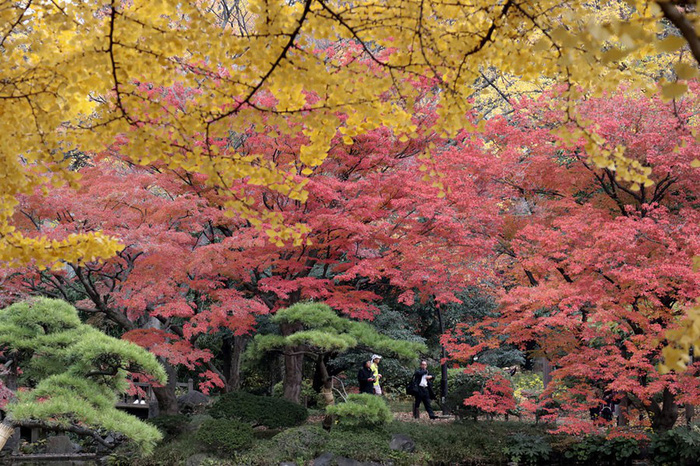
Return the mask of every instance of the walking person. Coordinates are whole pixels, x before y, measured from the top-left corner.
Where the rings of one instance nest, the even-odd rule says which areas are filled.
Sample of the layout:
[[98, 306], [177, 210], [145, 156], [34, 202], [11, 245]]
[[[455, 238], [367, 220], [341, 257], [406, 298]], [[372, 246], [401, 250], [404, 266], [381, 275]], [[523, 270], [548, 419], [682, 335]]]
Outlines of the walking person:
[[373, 376], [375, 380], [373, 385], [374, 393], [377, 395], [382, 395], [382, 391], [380, 383], [382, 376], [379, 372], [378, 366], [382, 358], [380, 355], [374, 354], [371, 358], [372, 363], [370, 367], [373, 373]]
[[420, 364], [420, 368], [416, 370], [413, 376], [413, 386], [415, 387], [414, 396], [413, 416], [417, 419], [421, 416], [419, 414], [419, 408], [422, 401], [426, 411], [431, 419], [437, 419], [437, 418], [432, 409], [430, 400], [435, 397], [432, 386], [432, 382], [435, 377], [429, 373], [427, 369], [427, 361], [423, 360]]
[[372, 371], [370, 367], [371, 361], [364, 361], [362, 366], [358, 372], [358, 379], [359, 389], [360, 393], [374, 394], [374, 390], [373, 385], [375, 381]]

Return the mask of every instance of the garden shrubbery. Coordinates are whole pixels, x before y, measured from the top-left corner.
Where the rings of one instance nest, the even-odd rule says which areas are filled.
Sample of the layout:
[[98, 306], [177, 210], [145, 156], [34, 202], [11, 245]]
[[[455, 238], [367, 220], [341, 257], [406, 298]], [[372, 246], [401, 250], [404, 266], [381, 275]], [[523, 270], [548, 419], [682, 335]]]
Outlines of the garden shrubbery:
[[256, 426], [264, 426], [270, 428], [280, 428], [297, 426], [303, 423], [308, 417], [308, 410], [302, 406], [284, 399], [254, 395], [240, 391], [226, 394], [220, 397], [209, 410], [210, 416], [220, 419], [238, 419]]
[[185, 415], [181, 414], [175, 415], [163, 415], [148, 420], [147, 422], [155, 426], [162, 433], [164, 437], [163, 441], [168, 441], [181, 434], [187, 430], [189, 422], [189, 418]]
[[667, 465], [699, 464], [700, 460], [700, 427], [696, 425], [692, 428], [678, 428], [654, 435], [651, 442], [652, 459], [656, 464]]
[[196, 440], [200, 442], [210, 451], [223, 454], [230, 455], [238, 451], [250, 448], [253, 443], [253, 431], [250, 425], [244, 422], [231, 419], [214, 419], [205, 421], [195, 435]]
[[[211, 455], [211, 464], [263, 466], [289, 461], [305, 465], [325, 452], [362, 462], [392, 462], [397, 466], [451, 464], [504, 464], [509, 461], [522, 465], [551, 464], [585, 464], [620, 465], [631, 464], [633, 460], [648, 459], [650, 464], [695, 466], [700, 455], [700, 428], [680, 428], [636, 438], [623, 437], [552, 435], [547, 432], [552, 426], [522, 422], [480, 421], [464, 420], [452, 423], [429, 424], [395, 421], [384, 399], [373, 395], [351, 394], [346, 402], [328, 407], [327, 412], [337, 417], [337, 422], [328, 433], [317, 424], [294, 427], [281, 431], [264, 430], [273, 437], [262, 438], [253, 431], [251, 423], [276, 428], [306, 420], [306, 409], [283, 400], [240, 393], [223, 396], [211, 409], [213, 417], [201, 414], [190, 419], [185, 416], [163, 416], [148, 421], [165, 433], [168, 440], [159, 445], [154, 455], [129, 463], [121, 462], [117, 453], [112, 455], [113, 465], [130, 464], [145, 466], [185, 464], [189, 457], [203, 453]], [[415, 452], [391, 451], [390, 444], [393, 434], [407, 434], [415, 443]]]
[[575, 463], [584, 464], [626, 464], [641, 453], [640, 439], [624, 437], [607, 438], [601, 435], [589, 435], [582, 438], [576, 437], [564, 437], [558, 445], [557, 449], [563, 457]]
[[391, 411], [382, 397], [368, 394], [350, 394], [345, 402], [326, 407], [326, 412], [331, 415], [337, 416], [339, 424], [346, 427], [372, 427], [385, 425], [393, 419]]
[[537, 434], [529, 434], [520, 432], [516, 432], [508, 438], [508, 443], [503, 449], [503, 453], [507, 456], [510, 461], [520, 464], [539, 464], [548, 460], [553, 451], [548, 439], [545, 435]]

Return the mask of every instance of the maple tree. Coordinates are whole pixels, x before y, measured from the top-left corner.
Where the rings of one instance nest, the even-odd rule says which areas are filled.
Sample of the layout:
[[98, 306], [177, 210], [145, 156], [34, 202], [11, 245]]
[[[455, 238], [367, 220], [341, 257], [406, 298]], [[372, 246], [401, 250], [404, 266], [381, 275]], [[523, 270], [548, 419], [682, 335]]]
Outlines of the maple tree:
[[[403, 141], [385, 127], [354, 138], [353, 145], [346, 145], [340, 136], [335, 137], [329, 158], [307, 178], [308, 199], [303, 204], [267, 188], [246, 188], [256, 210], [281, 216], [286, 224], [303, 223], [308, 231], [299, 245], [292, 240], [273, 245], [261, 229], [244, 217], [228, 217], [225, 206], [227, 194], [206, 185], [205, 176], [157, 165], [141, 169], [122, 153], [131, 142], [130, 135], [119, 136], [115, 145], [98, 157], [90, 158], [80, 170], [84, 180], [80, 188], [54, 188], [47, 198], [41, 191], [23, 197], [14, 221], [27, 237], [43, 235], [59, 240], [70, 234], [99, 230], [119, 239], [125, 246], [116, 257], [105, 262], [68, 263], [64, 270], [17, 269], [6, 289], [68, 299], [96, 323], [105, 318], [129, 339], [159, 355], [169, 373], [169, 386], [154, 388], [163, 412], [175, 411], [175, 368], [179, 365], [201, 372], [203, 388], [237, 389], [240, 359], [257, 317], [303, 300], [321, 300], [347, 316], [368, 320], [380, 310], [373, 302], [390, 293], [400, 302], [411, 304], [416, 296], [434, 296], [437, 302], [457, 301], [453, 294], [482, 277], [478, 269], [493, 244], [488, 232], [495, 227], [491, 203], [478, 199], [479, 187], [467, 179], [456, 178], [449, 192], [442, 192], [430, 172], [459, 174], [460, 154], [437, 152], [431, 161], [420, 157], [438, 139], [430, 127], [435, 118], [433, 106], [427, 105], [413, 120], [424, 127], [419, 138]], [[250, 129], [238, 136], [235, 151], [260, 153], [277, 163], [293, 162], [306, 139], [303, 132], [271, 137]], [[298, 400], [302, 377], [299, 355], [286, 355], [285, 397]], [[205, 335], [222, 334], [220, 346], [207, 347]], [[282, 333], [295, 331], [293, 326], [282, 323]], [[228, 150], [229, 141], [220, 141], [222, 154]]]
[[[324, 162], [341, 121], [338, 111], [346, 112], [342, 134], [348, 138], [385, 126], [404, 139], [413, 136], [416, 129], [411, 117], [421, 99], [412, 81], [419, 76], [432, 81], [441, 92], [436, 93], [439, 131], [448, 136], [462, 129], [472, 102], [468, 99], [485, 66], [533, 83], [541, 77], [571, 84], [561, 104], [565, 108], [582, 94], [578, 84], [593, 92], [616, 88], [623, 80], [645, 87], [650, 80], [629, 63], [663, 52], [677, 52], [686, 42], [696, 59], [700, 49], [693, 22], [697, 14], [683, 2], [652, 1], [612, 2], [612, 8], [585, 1], [480, 1], [462, 4], [441, 1], [391, 2], [372, 0], [350, 4], [323, 0], [246, 2], [245, 9], [224, 2], [214, 9], [206, 2], [134, 1], [3, 1], [0, 16], [2, 133], [7, 135], [0, 153], [0, 170], [4, 175], [0, 205], [0, 261], [51, 265], [61, 258], [77, 263], [113, 256], [122, 246], [99, 231], [71, 235], [59, 241], [24, 236], [10, 224], [19, 198], [50, 179], [55, 183], [77, 181], [63, 156], [73, 150], [100, 151], [119, 134], [130, 133], [129, 155], [142, 166], [158, 161], [171, 168], [204, 173], [208, 184], [222, 189], [226, 208], [242, 213], [253, 222], [269, 222], [268, 234], [273, 240], [302, 242], [304, 225], [283, 226], [281, 217], [270, 211], [257, 212], [249, 196], [238, 196], [232, 185], [263, 186], [299, 202], [309, 195], [291, 163], [273, 163], [259, 153], [221, 155], [215, 142], [252, 127], [264, 132], [266, 124], [284, 128], [299, 125], [306, 136], [295, 159], [305, 176]], [[568, 130], [589, 141], [588, 154], [597, 166], [615, 166], [620, 177], [635, 183], [649, 182], [648, 174], [636, 160], [625, 158], [623, 148], [604, 145], [593, 129], [581, 124]], [[676, 81], [665, 83], [666, 95], [682, 95], [696, 70], [679, 60]], [[182, 90], [182, 103], [176, 110], [151, 90], [176, 86]], [[683, 39], [658, 34], [659, 21], [665, 17], [678, 27]], [[196, 100], [186, 100], [186, 94], [197, 94]]]
[[[654, 184], [633, 191], [612, 168], [598, 168], [588, 162], [585, 141], [552, 137], [551, 127], [568, 128], [567, 119], [552, 101], [560, 98], [556, 90], [535, 101], [523, 99], [509, 120], [497, 117], [487, 123], [483, 149], [497, 157], [482, 161], [474, 158], [474, 176], [491, 182], [489, 195], [500, 198], [504, 227], [500, 235], [496, 266], [504, 275], [498, 315], [477, 323], [463, 324], [460, 330], [446, 339], [454, 357], [466, 359], [504, 340], [543, 355], [553, 364], [553, 380], [544, 394], [557, 402], [565, 422], [559, 428], [574, 431], [587, 428], [580, 415], [609, 392], [632, 411], [646, 414], [653, 429], [669, 429], [676, 421], [679, 403], [698, 403], [700, 391], [695, 375], [699, 368], [695, 364], [685, 373], [658, 373], [666, 330], [674, 328], [698, 293], [698, 272], [692, 269], [693, 257], [699, 250], [699, 211], [696, 204], [700, 173], [690, 167], [700, 148], [694, 137], [697, 122], [693, 117], [698, 108], [697, 83], [692, 83], [687, 97], [667, 102], [656, 95], [646, 95], [629, 89], [601, 98], [591, 98], [577, 102], [574, 110], [610, 142], [626, 146], [626, 155], [650, 169]], [[460, 334], [478, 339], [468, 342]]]

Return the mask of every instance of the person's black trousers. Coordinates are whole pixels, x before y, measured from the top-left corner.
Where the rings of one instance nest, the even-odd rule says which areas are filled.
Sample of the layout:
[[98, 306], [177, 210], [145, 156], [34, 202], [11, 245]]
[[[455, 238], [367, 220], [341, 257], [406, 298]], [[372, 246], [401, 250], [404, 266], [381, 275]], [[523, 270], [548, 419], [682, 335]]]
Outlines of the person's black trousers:
[[429, 393], [427, 388], [423, 387], [418, 387], [418, 394], [414, 395], [415, 399], [413, 408], [413, 412], [414, 418], [419, 418], [419, 407], [421, 402], [422, 402], [430, 418], [434, 418], [435, 415], [432, 409], [431, 404]]

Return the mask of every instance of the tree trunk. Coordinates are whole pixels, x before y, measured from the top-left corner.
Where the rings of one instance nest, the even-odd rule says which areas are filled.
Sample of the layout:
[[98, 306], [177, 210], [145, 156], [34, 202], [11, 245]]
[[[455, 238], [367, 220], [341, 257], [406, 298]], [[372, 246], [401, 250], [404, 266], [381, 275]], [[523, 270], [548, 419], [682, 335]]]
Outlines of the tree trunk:
[[[686, 421], [686, 425], [690, 428], [692, 425], [693, 418], [695, 409], [693, 403], [685, 403], [684, 408]], [[694, 351], [692, 345], [690, 349], [690, 355], [689, 353], [690, 359], [688, 365], [692, 365], [694, 362]]]
[[239, 390], [241, 383], [240, 371], [242, 356], [249, 339], [248, 335], [232, 335], [224, 338], [222, 347], [223, 367], [223, 373], [226, 378], [225, 383], [226, 383], [225, 390], [227, 392]]
[[551, 371], [552, 371], [552, 367], [549, 361], [546, 357], [541, 357], [543, 372], [543, 384], [544, 388], [548, 388], [547, 387], [552, 380]]
[[673, 428], [678, 418], [679, 414], [678, 406], [675, 401], [675, 396], [665, 387], [662, 397], [662, 404], [661, 406], [654, 400], [649, 407], [649, 412], [651, 419], [651, 423], [652, 429], [656, 432], [662, 432], [667, 431]]
[[323, 384], [321, 389], [321, 393], [324, 399], [326, 405], [334, 405], [334, 398], [332, 388], [332, 378], [329, 373], [323, 356], [321, 355], [318, 359], [318, 366], [320, 374]]
[[159, 415], [173, 415], [178, 414], [179, 410], [178, 409], [176, 393], [177, 379], [177, 374], [174, 366], [161, 359], [160, 362], [164, 367], [168, 377], [167, 384], [161, 387], [153, 387], [153, 392], [158, 402], [158, 407]]
[[626, 395], [620, 400], [619, 409], [619, 415], [617, 421], [617, 425], [621, 427], [628, 425], [628, 411], [629, 401]]
[[[301, 348], [296, 347], [286, 348], [284, 356], [284, 377], [283, 381], [284, 393], [284, 398], [291, 401], [298, 403], [300, 402], [300, 398], [303, 375], [303, 353], [301, 353]], [[280, 325], [281, 335], [288, 336], [303, 329], [302, 325], [298, 323], [291, 324], [287, 323]]]
[[[318, 371], [323, 384], [321, 389], [321, 393], [324, 399], [326, 406], [334, 405], [334, 398], [332, 388], [332, 378], [329, 373], [323, 355], [319, 355], [318, 360]], [[324, 418], [322, 425], [325, 430], [330, 430], [334, 424], [335, 418], [333, 415], [327, 414]]]

